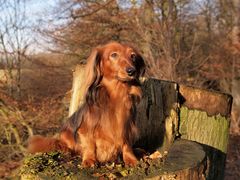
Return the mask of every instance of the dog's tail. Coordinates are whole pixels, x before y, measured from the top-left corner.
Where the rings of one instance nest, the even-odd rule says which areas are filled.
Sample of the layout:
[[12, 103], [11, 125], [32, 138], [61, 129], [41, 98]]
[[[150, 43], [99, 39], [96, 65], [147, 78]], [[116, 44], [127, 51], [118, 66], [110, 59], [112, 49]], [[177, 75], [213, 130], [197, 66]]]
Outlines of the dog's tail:
[[79, 149], [77, 145], [76, 147], [76, 142], [74, 138], [73, 132], [72, 132], [71, 128], [70, 128], [66, 126], [61, 132], [59, 138], [49, 137], [45, 137], [37, 135], [30, 137], [29, 141], [28, 142], [28, 152], [33, 154], [39, 152], [46, 152], [57, 151], [61, 151], [65, 153], [67, 152], [74, 153], [80, 153], [80, 147]]
[[37, 135], [36, 136], [32, 136], [29, 140], [28, 145], [28, 152], [32, 153], [33, 154], [39, 152], [45, 152], [58, 151], [67, 152], [71, 152], [71, 150], [72, 149], [68, 148], [67, 144], [60, 139], [54, 138], [45, 137]]

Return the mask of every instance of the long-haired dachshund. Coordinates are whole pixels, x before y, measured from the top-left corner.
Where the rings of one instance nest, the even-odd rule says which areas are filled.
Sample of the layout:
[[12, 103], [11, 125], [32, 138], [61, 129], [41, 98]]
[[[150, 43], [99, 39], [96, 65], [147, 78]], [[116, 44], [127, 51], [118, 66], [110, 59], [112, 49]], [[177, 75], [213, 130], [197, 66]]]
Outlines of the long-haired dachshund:
[[112, 42], [94, 49], [87, 61], [86, 69], [85, 98], [83, 105], [68, 120], [60, 134], [60, 139], [50, 138], [46, 138], [39, 136], [35, 136], [30, 139], [28, 148], [31, 153], [40, 152], [46, 152], [55, 150], [68, 151], [74, 152], [78, 154], [82, 157], [82, 166], [87, 167], [92, 167], [97, 162], [103, 163], [116, 160], [121, 153], [125, 165], [132, 166], [136, 165], [137, 161], [132, 149], [132, 145], [136, 139], [138, 132], [135, 124], [136, 106], [140, 99], [142, 94], [139, 79], [144, 73], [145, 68], [145, 64], [143, 59], [135, 49], [129, 46]]

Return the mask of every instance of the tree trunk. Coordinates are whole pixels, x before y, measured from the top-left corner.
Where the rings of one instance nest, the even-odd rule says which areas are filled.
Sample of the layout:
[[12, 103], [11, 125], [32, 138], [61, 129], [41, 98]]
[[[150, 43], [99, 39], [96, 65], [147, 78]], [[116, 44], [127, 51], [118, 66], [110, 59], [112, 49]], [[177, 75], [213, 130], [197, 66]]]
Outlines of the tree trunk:
[[230, 117], [232, 101], [232, 97], [230, 95], [224, 94], [217, 92], [209, 91], [191, 87], [180, 85], [179, 91], [181, 96], [180, 121], [179, 131], [182, 139], [186, 139], [194, 141], [203, 144], [208, 157], [208, 164], [207, 164], [209, 171], [208, 175], [208, 179], [223, 179], [224, 171], [228, 140], [230, 123]]
[[236, 45], [240, 46], [239, 43], [240, 45], [240, 13], [239, 15], [240, 7], [240, 1], [238, 0], [233, 0], [233, 21], [232, 36], [232, 41], [233, 45]]
[[17, 51], [17, 56], [16, 54], [17, 58], [16, 56], [17, 62], [17, 66], [16, 71], [17, 69], [16, 76], [16, 92], [17, 90], [16, 95], [16, 99], [20, 100], [21, 98], [21, 72], [22, 66], [21, 68], [22, 64], [22, 59], [21, 54], [19, 48]]

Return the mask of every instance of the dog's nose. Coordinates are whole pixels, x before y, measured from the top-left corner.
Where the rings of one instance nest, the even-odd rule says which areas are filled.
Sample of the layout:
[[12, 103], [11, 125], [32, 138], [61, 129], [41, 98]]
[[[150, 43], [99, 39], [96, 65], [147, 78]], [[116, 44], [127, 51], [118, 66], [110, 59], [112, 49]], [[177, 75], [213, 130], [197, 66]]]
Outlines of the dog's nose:
[[129, 76], [133, 76], [136, 71], [137, 70], [133, 67], [128, 67], [127, 66], [126, 71]]

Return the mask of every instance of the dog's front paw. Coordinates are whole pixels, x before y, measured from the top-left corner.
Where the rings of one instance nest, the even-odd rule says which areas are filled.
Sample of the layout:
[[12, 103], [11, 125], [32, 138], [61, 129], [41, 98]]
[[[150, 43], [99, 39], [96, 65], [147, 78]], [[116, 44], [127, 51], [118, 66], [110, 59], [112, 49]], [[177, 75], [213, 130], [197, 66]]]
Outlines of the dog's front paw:
[[91, 159], [87, 159], [82, 162], [82, 167], [86, 168], [89, 167], [94, 167], [95, 165], [95, 160]]
[[136, 158], [137, 157], [131, 156], [127, 156], [129, 157], [125, 157], [124, 160], [125, 165], [128, 166], [133, 167], [137, 165], [138, 161]]
[[138, 161], [134, 154], [133, 153], [132, 149], [129, 145], [125, 144], [124, 143], [122, 151], [123, 153], [123, 160], [126, 166], [130, 166], [132, 167], [136, 165]]

